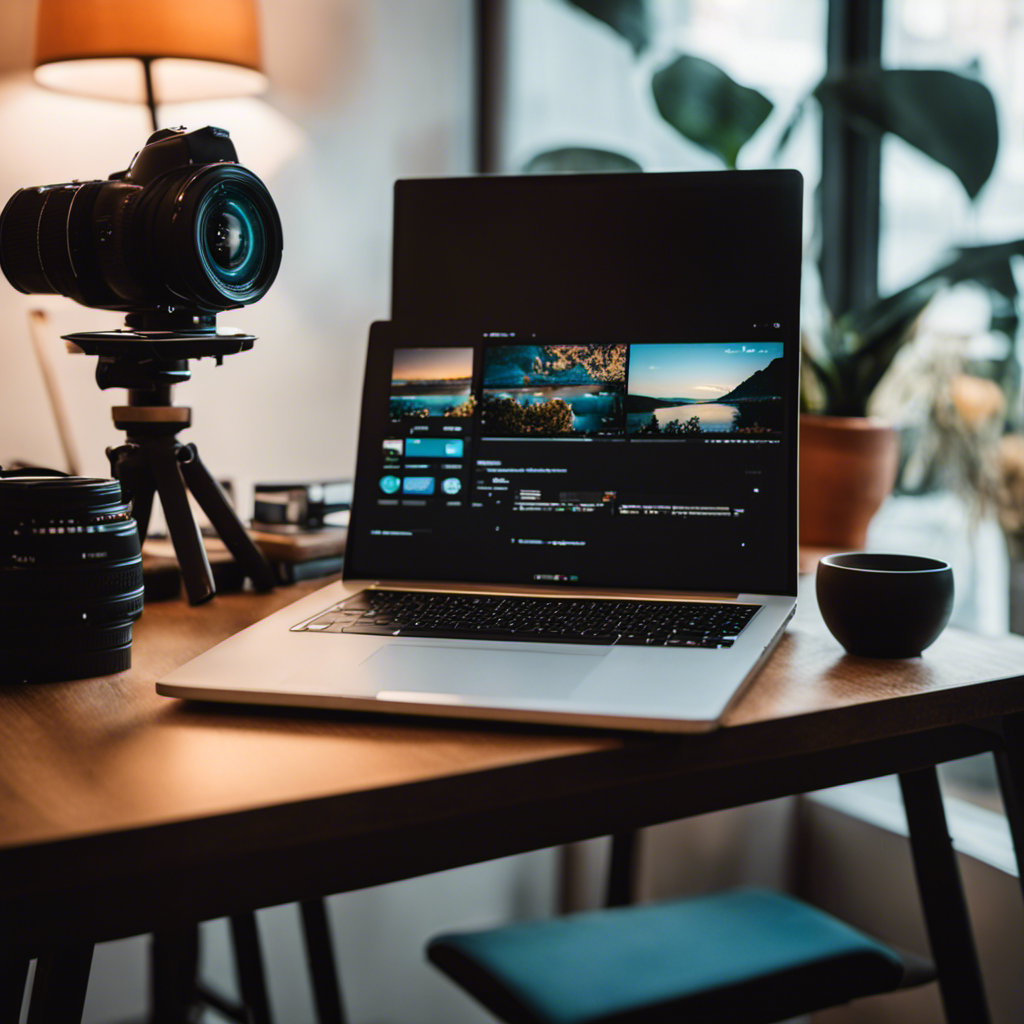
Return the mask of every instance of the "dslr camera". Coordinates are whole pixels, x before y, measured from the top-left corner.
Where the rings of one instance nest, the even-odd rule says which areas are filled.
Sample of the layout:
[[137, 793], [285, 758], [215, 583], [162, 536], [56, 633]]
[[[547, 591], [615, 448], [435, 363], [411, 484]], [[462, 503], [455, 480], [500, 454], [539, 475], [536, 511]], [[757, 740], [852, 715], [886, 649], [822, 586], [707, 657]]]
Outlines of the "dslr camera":
[[0, 268], [13, 286], [24, 293], [59, 293], [89, 307], [125, 311], [127, 327], [139, 331], [214, 332], [216, 313], [256, 302], [268, 291], [278, 272], [282, 250], [282, 230], [278, 212], [267, 188], [254, 173], [241, 165], [227, 130], [207, 127], [189, 132], [181, 127], [154, 132], [126, 170], [112, 174], [108, 180], [82, 181], [22, 188], [11, 197], [0, 216]]

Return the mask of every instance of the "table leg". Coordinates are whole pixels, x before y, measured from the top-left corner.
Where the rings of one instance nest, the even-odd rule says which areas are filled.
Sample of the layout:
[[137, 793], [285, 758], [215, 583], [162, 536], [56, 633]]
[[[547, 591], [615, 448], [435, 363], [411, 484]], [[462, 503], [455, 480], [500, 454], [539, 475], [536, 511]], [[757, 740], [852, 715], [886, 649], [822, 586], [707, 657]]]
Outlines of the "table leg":
[[0, 959], [0, 1024], [19, 1024], [30, 960], [18, 957], [3, 956]]
[[1024, 890], [1024, 716], [1019, 715], [1005, 719], [1003, 725], [1004, 746], [996, 751], [995, 756], [1001, 792], [1014, 846], [1020, 884]]
[[178, 929], [157, 932], [152, 935], [150, 950], [150, 1019], [153, 1024], [189, 1024], [196, 1016], [195, 1011], [198, 995], [196, 985], [199, 961], [199, 929], [197, 925]]
[[325, 903], [323, 899], [317, 898], [300, 903], [300, 907], [310, 975], [312, 983], [319, 1024], [345, 1024], [345, 1016]]
[[272, 1024], [256, 920], [254, 911], [231, 916], [230, 922], [242, 1001], [251, 1024]]
[[41, 955], [37, 962], [28, 1014], [28, 1024], [73, 1024], [80, 1021], [84, 1006], [94, 948], [92, 944], [70, 944], [57, 952]]
[[634, 830], [612, 834], [605, 903], [606, 907], [628, 906], [635, 901], [635, 885], [639, 839], [639, 830]]
[[938, 971], [941, 994], [948, 1024], [986, 1024], [990, 1020], [976, 951], [955, 853], [948, 831], [939, 782], [935, 767], [900, 774], [900, 781], [908, 822], [914, 866], [933, 957]]

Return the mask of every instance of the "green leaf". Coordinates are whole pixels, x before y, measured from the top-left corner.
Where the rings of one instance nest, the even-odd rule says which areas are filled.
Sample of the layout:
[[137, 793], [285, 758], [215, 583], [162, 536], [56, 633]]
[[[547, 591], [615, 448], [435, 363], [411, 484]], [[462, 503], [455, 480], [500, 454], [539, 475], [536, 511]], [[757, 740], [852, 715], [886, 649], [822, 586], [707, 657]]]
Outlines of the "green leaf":
[[539, 153], [533, 156], [523, 168], [523, 173], [530, 174], [561, 173], [565, 172], [580, 173], [603, 172], [640, 172], [642, 168], [636, 161], [622, 154], [595, 148], [575, 147], [566, 147]]
[[884, 345], [892, 335], [903, 336], [931, 300], [947, 282], [941, 275], [934, 272], [921, 280], [869, 306], [851, 312], [840, 318], [839, 323], [855, 342], [846, 354], [853, 355], [870, 351], [872, 347]]
[[836, 321], [830, 336], [824, 339], [823, 352], [812, 356], [813, 367], [819, 378], [829, 382], [826, 392], [826, 412], [836, 415], [863, 415], [870, 396], [902, 346], [907, 342], [914, 324], [932, 298], [945, 287], [965, 282], [975, 282], [989, 290], [993, 300], [993, 329], [1002, 329], [1013, 338], [1019, 325], [1016, 311], [1017, 289], [1010, 261], [1024, 255], [1024, 239], [1011, 242], [960, 248], [942, 265], [907, 287], [868, 306], [845, 314]]
[[1008, 298], [1016, 298], [1016, 286], [1011, 273], [1008, 280], [1001, 268], [1009, 270], [1010, 260], [1014, 257], [1024, 256], [1024, 238], [1015, 241], [957, 248], [955, 257], [947, 264], [932, 273], [947, 276], [952, 283], [977, 280], [991, 287], [1003, 286], [999, 290]]
[[773, 162], [777, 162], [806, 113], [808, 97], [800, 101], [797, 105], [779, 137], [772, 155]]
[[773, 108], [771, 101], [755, 90], [740, 85], [718, 67], [703, 59], [687, 55], [681, 55], [671, 63], [657, 72], [651, 81], [654, 99], [663, 118], [687, 139], [720, 157], [728, 167], [735, 168], [738, 152], [763, 123]]
[[570, 4], [608, 25], [631, 44], [635, 54], [638, 54], [649, 45], [651, 37], [650, 21], [645, 0], [566, 0]]
[[957, 176], [971, 199], [976, 197], [990, 176], [995, 162], [999, 141], [995, 104], [991, 92], [980, 82], [948, 71], [936, 70], [893, 70], [861, 68], [836, 77], [826, 77], [813, 92], [824, 106], [837, 110], [854, 126], [869, 132], [891, 132], [950, 170]]

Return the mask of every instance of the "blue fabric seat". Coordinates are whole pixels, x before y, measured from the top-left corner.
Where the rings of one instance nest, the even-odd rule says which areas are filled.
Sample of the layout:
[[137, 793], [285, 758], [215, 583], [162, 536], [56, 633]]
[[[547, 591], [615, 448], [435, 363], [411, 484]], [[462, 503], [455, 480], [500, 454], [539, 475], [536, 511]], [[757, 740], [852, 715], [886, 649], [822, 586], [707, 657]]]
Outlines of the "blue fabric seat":
[[660, 904], [611, 909], [469, 933], [442, 935], [427, 947], [430, 960], [503, 1021], [513, 1024], [643, 1024], [713, 1021], [737, 1024], [774, 1021], [933, 979], [932, 966], [908, 954], [900, 954], [825, 913], [788, 896], [761, 890], [743, 889]]

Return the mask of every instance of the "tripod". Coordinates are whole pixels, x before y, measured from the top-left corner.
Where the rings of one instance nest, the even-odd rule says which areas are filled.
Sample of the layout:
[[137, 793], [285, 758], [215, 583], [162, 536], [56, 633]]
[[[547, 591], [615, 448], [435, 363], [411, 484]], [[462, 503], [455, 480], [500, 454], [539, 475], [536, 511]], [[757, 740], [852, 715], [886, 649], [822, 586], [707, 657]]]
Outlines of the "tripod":
[[100, 356], [96, 375], [100, 388], [127, 387], [129, 404], [113, 408], [114, 425], [126, 432], [126, 443], [106, 449], [113, 477], [121, 482], [126, 499], [130, 500], [141, 538], [146, 537], [154, 495], [158, 493], [190, 603], [195, 606], [209, 600], [216, 592], [212, 570], [186, 494], [186, 485], [223, 541], [258, 590], [272, 590], [276, 581], [272, 568], [247, 533], [221, 489], [200, 458], [195, 444], [183, 444], [176, 435], [191, 425], [191, 408], [172, 404], [171, 386], [189, 379], [188, 357], [216, 356], [219, 364], [223, 355], [252, 348], [253, 337], [244, 335], [154, 335], [120, 331], [69, 335], [66, 339], [87, 353]]

